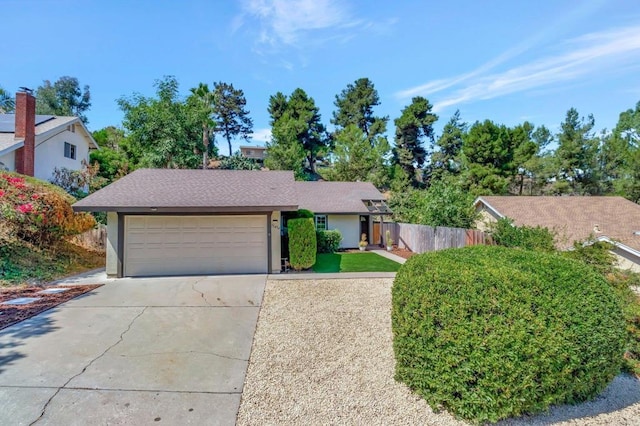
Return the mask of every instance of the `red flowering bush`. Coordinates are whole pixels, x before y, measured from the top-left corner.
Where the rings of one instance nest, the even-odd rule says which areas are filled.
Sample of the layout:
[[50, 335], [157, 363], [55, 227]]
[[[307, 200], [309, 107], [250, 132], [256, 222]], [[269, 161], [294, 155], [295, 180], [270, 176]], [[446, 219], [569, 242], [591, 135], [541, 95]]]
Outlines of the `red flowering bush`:
[[4, 229], [14, 236], [34, 244], [39, 245], [52, 242], [64, 237], [80, 233], [95, 227], [95, 221], [91, 215], [84, 213], [74, 213], [70, 206], [75, 200], [61, 189], [37, 179], [8, 172], [0, 172], [0, 214]]

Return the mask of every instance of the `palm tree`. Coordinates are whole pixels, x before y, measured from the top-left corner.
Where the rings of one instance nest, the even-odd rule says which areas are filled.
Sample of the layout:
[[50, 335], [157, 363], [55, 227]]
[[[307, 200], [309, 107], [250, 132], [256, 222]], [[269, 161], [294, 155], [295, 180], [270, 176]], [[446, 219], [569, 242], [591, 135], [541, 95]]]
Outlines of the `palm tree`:
[[13, 112], [15, 108], [15, 102], [12, 95], [0, 86], [0, 113], [6, 113]]
[[202, 116], [202, 142], [204, 146], [203, 155], [203, 169], [206, 169], [208, 164], [208, 154], [210, 137], [213, 133], [215, 123], [212, 118], [214, 99], [214, 92], [211, 92], [207, 84], [199, 83], [198, 88], [191, 88], [192, 98], [198, 105], [201, 110]]

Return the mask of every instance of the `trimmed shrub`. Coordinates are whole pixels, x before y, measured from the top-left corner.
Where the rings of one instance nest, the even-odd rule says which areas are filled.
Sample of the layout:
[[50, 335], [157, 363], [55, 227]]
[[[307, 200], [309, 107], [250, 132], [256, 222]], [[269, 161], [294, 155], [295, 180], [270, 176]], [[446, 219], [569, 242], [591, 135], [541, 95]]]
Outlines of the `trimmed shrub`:
[[10, 236], [16, 237], [36, 245], [49, 244], [64, 237], [74, 235], [93, 228], [96, 223], [91, 214], [81, 213], [74, 213], [71, 206], [75, 199], [66, 193], [62, 189], [34, 178], [27, 177], [14, 173], [0, 172], [0, 214], [3, 218], [5, 232]]
[[301, 218], [299, 219], [290, 219], [288, 222], [289, 248], [289, 255], [291, 267], [295, 270], [307, 269], [313, 266], [316, 261], [316, 236], [313, 218]]
[[507, 247], [517, 247], [532, 250], [539, 250], [549, 252], [555, 251], [554, 238], [554, 233], [547, 228], [540, 227], [520, 226], [514, 226], [510, 219], [503, 218], [494, 223], [490, 232], [492, 237], [496, 244]]
[[491, 246], [477, 246], [427, 253], [411, 257], [397, 274], [392, 291], [392, 322], [396, 363], [396, 379], [405, 383], [428, 402], [434, 409], [445, 408], [458, 417], [477, 422], [494, 422], [505, 418], [543, 411], [555, 404], [576, 403], [592, 398], [602, 391], [619, 372], [625, 341], [624, 321], [618, 300], [603, 277], [587, 266], [555, 254]]
[[316, 231], [317, 247], [317, 253], [332, 253], [336, 252], [339, 248], [342, 240], [342, 236], [339, 230], [324, 230], [320, 231]]
[[314, 218], [314, 213], [309, 210], [305, 209], [300, 209], [295, 212], [296, 213], [291, 213], [290, 216], [292, 218]]

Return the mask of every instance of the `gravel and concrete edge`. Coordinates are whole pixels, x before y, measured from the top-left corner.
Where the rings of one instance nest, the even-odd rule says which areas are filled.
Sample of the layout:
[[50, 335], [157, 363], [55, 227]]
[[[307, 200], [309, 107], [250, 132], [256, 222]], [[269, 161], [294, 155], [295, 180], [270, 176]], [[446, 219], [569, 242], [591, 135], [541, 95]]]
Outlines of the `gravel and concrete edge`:
[[[317, 278], [302, 280], [268, 280], [255, 336], [237, 421], [238, 425], [372, 424], [435, 425], [465, 425], [446, 412], [434, 413], [422, 399], [410, 392], [406, 386], [394, 380], [394, 361], [390, 316], [392, 279], [372, 278], [325, 280]], [[574, 406], [554, 407], [548, 414], [505, 421], [503, 425], [577, 424], [582, 425], [640, 425], [640, 381], [622, 374], [594, 401]]]

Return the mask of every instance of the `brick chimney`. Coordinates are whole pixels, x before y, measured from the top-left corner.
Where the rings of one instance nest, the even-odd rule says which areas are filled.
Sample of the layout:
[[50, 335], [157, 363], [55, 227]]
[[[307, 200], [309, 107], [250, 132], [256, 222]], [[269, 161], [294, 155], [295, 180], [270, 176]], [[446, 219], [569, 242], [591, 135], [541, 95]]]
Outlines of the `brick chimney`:
[[34, 177], [35, 133], [35, 112], [36, 98], [27, 90], [16, 92], [15, 115], [15, 139], [24, 139], [24, 146], [16, 150], [15, 157], [16, 172]]

